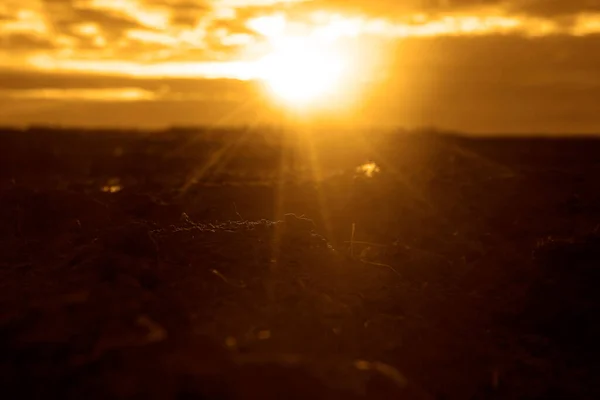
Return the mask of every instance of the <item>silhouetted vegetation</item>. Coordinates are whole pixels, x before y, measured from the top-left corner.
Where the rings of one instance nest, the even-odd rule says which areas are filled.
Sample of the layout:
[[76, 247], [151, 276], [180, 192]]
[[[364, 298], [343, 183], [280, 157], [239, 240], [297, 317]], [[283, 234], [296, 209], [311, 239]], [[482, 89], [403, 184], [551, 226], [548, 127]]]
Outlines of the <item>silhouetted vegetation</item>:
[[161, 132], [97, 131], [35, 127], [25, 130], [2, 130], [0, 137], [0, 383], [7, 398], [263, 398], [381, 399], [550, 398], [586, 399], [600, 396], [596, 375], [599, 301], [597, 288], [600, 263], [600, 140], [580, 138], [475, 138], [440, 132], [297, 132], [276, 128], [175, 128]]

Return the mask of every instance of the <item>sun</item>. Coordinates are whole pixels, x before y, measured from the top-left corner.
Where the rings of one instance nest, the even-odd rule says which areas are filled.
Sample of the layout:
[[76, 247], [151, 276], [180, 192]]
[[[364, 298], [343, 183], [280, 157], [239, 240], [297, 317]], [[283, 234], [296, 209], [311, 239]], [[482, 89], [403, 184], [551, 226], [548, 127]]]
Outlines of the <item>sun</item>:
[[332, 49], [321, 47], [314, 43], [299, 41], [290, 41], [264, 58], [260, 61], [260, 75], [270, 92], [282, 100], [293, 105], [305, 105], [309, 103], [335, 94], [339, 91], [346, 66], [343, 57]]

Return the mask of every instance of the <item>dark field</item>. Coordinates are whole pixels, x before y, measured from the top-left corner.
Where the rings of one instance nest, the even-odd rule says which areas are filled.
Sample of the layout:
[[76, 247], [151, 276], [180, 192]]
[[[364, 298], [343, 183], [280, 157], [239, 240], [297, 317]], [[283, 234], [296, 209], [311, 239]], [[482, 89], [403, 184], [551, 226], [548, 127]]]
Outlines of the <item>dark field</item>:
[[[600, 399], [599, 372], [600, 196], [600, 141], [589, 139], [475, 139], [431, 133], [394, 134], [374, 133], [282, 133], [274, 129], [202, 131], [184, 130], [155, 133], [34, 130], [0, 132], [0, 386], [5, 399], [43, 398], [79, 399]], [[356, 170], [372, 160], [371, 170]]]

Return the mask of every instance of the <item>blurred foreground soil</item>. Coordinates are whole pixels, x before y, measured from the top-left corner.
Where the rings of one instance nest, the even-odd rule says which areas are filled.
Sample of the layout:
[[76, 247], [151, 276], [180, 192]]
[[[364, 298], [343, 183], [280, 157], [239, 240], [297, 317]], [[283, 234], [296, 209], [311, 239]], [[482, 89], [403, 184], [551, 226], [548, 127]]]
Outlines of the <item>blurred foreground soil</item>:
[[0, 131], [0, 385], [4, 398], [84, 399], [600, 399], [598, 372], [600, 233], [600, 141], [590, 139], [470, 138], [432, 133], [324, 133], [245, 129], [150, 132], [71, 131], [36, 128], [25, 131]]

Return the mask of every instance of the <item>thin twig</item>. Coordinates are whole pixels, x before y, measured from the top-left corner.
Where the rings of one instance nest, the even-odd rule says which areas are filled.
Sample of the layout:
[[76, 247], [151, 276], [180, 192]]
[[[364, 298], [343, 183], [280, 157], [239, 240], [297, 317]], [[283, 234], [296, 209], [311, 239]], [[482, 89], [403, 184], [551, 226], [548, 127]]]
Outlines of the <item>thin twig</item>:
[[216, 269], [212, 269], [211, 271], [212, 273], [220, 278], [226, 283], [232, 286], [240, 288], [245, 288], [246, 286], [247, 285], [243, 282], [242, 282], [239, 284], [237, 284], [232, 282], [226, 277], [218, 271]]
[[402, 277], [402, 275], [395, 269], [391, 266], [387, 264], [372, 262], [364, 260], [358, 260], [361, 262], [365, 264], [383, 267], [386, 267], [393, 271], [394, 273], [400, 277]]
[[344, 241], [344, 243], [351, 243], [361, 245], [365, 245], [375, 247], [379, 247], [384, 248], [389, 246], [387, 245], [381, 244], [368, 242], [360, 241]]
[[237, 207], [235, 202], [233, 202], [233, 206], [235, 213], [238, 217], [241, 222], [243, 219], [239, 212], [238, 213]]
[[155, 251], [156, 259], [157, 263], [159, 259], [159, 254], [160, 252], [158, 243], [156, 239], [153, 234], [153, 231], [148, 231], [147, 233], [149, 238], [153, 244]]
[[350, 244], [350, 253], [351, 257], [354, 257], [354, 241], [356, 224], [354, 223], [352, 223], [351, 237]]

